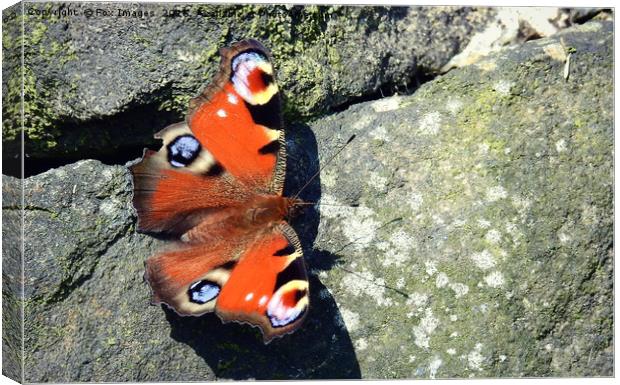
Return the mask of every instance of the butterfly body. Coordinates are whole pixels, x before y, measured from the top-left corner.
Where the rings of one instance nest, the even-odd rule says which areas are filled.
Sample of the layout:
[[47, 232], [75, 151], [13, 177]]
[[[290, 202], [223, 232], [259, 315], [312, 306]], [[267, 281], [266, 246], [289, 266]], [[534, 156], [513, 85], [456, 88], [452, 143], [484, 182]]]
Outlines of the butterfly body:
[[168, 234], [179, 239], [168, 250], [147, 259], [145, 276], [152, 289], [154, 303], [164, 303], [181, 315], [199, 315], [214, 311], [223, 320], [249, 323], [262, 329], [265, 342], [295, 330], [302, 322], [308, 310], [308, 283], [299, 239], [287, 221], [304, 204], [299, 199], [282, 196], [286, 159], [283, 124], [281, 120], [279, 95], [269, 52], [256, 40], [245, 40], [221, 51], [222, 59], [219, 73], [202, 94], [190, 102], [190, 111], [184, 122], [171, 125], [154, 136], [163, 140], [163, 147], [158, 151], [145, 150], [142, 161], [131, 167], [134, 183], [134, 205], [138, 213], [138, 230]]

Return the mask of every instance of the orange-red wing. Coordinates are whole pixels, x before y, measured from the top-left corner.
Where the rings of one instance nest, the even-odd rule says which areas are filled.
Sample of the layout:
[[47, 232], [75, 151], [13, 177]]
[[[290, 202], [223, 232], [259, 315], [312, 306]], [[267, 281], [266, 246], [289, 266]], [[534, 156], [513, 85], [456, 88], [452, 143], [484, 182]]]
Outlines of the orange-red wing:
[[219, 72], [211, 85], [198, 97], [192, 100], [187, 121], [194, 135], [227, 172], [244, 185], [259, 193], [281, 194], [285, 169], [285, 144], [281, 116], [280, 99], [270, 54], [267, 49], [255, 40], [245, 40], [221, 51], [222, 57]]
[[240, 252], [241, 244], [230, 244], [226, 242], [217, 242], [210, 244], [202, 244], [196, 245], [180, 244], [174, 249], [152, 257], [147, 260], [145, 277], [151, 287], [153, 296], [152, 303], [165, 303], [181, 315], [198, 315], [213, 311], [218, 295], [225, 284]]
[[[138, 229], [142, 231], [163, 232], [180, 236], [199, 223], [204, 217], [224, 208], [238, 206], [248, 199], [251, 193], [243, 186], [236, 182], [232, 176], [223, 170], [219, 164], [208, 152], [199, 146], [188, 152], [187, 148], [198, 142], [192, 138], [190, 129], [183, 122], [167, 127], [155, 136], [163, 139], [163, 146], [158, 152], [146, 150], [142, 161], [130, 167], [133, 176], [134, 188], [133, 202], [138, 214]], [[189, 153], [187, 157], [180, 156]]]
[[266, 343], [274, 338], [291, 332], [301, 324], [307, 313], [309, 301], [308, 282], [301, 247], [294, 230], [283, 221], [277, 228], [258, 237], [245, 248], [217, 299], [216, 312], [224, 321], [246, 322], [259, 327], [262, 331]]

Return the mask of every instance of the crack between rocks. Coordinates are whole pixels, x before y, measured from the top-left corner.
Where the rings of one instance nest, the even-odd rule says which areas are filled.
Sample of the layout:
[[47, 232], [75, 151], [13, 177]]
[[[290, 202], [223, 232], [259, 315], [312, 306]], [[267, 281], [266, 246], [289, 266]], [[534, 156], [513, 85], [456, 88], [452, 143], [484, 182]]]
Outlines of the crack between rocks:
[[16, 211], [39, 211], [49, 213], [53, 215], [58, 215], [58, 212], [52, 210], [47, 208], [34, 206], [27, 206], [23, 207], [19, 206], [15, 206], [11, 205], [12, 206], [4, 206], [3, 205], [2, 210]]

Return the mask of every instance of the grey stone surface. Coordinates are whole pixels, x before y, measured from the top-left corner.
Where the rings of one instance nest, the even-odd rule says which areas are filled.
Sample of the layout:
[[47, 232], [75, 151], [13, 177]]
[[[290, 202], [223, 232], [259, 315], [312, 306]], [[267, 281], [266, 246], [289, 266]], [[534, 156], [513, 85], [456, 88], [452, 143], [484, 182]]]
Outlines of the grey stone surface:
[[[148, 303], [149, 289], [142, 279], [144, 259], [160, 248], [166, 241], [136, 233], [128, 169], [85, 160], [26, 179], [26, 381], [130, 381], [239, 379], [509, 377], [534, 376], [613, 376], [613, 81], [613, 22], [591, 22], [515, 49], [500, 51], [477, 64], [452, 71], [422, 86], [414, 95], [352, 105], [348, 110], [308, 123], [290, 123], [288, 193], [294, 193], [317, 168], [317, 158], [326, 159], [354, 133], [357, 137], [302, 195], [306, 200], [323, 202], [292, 222], [301, 238], [311, 279], [311, 310], [305, 325], [293, 334], [264, 346], [256, 329], [234, 324], [223, 325], [214, 315], [186, 319]], [[568, 80], [564, 75], [569, 52], [571, 65]]]
[[20, 180], [2, 175], [2, 256], [3, 260], [2, 275], [2, 374], [17, 381], [22, 379], [22, 344], [23, 338], [22, 327], [22, 270], [22, 261], [21, 238], [22, 220], [20, 208], [22, 192]]

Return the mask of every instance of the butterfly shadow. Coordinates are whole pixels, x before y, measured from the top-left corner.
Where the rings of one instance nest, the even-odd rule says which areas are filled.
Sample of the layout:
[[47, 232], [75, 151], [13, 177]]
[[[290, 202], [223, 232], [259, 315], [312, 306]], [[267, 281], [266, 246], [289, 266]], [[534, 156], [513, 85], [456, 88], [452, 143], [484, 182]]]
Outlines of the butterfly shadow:
[[[275, 339], [265, 346], [259, 329], [234, 323], [223, 324], [215, 314], [209, 314], [199, 317], [181, 317], [172, 310], [162, 305], [171, 329], [171, 337], [175, 340], [189, 345], [203, 358], [218, 378], [271, 380], [288, 379], [360, 379], [361, 375], [359, 364], [349, 335], [333, 297], [316, 275], [317, 271], [330, 269], [337, 261], [337, 256], [324, 251], [314, 251], [312, 246], [317, 236], [320, 217], [318, 210], [311, 206], [291, 222], [301, 241], [309, 270], [310, 298], [310, 308], [304, 324], [294, 333]], [[309, 126], [297, 123], [288, 132], [287, 178], [285, 185], [285, 196], [293, 196], [313, 176], [318, 173], [318, 149], [315, 136]], [[307, 202], [318, 202], [321, 196], [320, 177], [318, 174], [299, 196]]]

